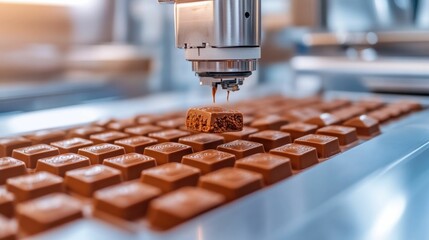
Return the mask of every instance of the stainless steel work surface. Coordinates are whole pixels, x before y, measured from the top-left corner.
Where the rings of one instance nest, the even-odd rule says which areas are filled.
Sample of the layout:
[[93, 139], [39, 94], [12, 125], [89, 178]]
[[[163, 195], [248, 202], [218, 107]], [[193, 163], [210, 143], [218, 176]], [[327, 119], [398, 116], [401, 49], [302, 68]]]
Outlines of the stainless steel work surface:
[[156, 232], [147, 228], [144, 224], [137, 224], [125, 229], [94, 219], [88, 219], [80, 221], [38, 237], [38, 239], [119, 239], [203, 239], [207, 240], [214, 239], [423, 239], [428, 236], [429, 210], [429, 178], [427, 173], [429, 169], [429, 127], [427, 123], [429, 112], [425, 111], [392, 125], [381, 135], [333, 158], [284, 181], [212, 211], [167, 232]]

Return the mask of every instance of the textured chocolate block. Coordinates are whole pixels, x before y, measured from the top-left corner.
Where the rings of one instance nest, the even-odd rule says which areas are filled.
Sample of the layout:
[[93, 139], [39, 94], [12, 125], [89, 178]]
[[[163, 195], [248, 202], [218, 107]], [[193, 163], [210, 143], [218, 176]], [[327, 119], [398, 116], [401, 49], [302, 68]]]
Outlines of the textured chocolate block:
[[9, 192], [13, 193], [17, 202], [27, 201], [28, 200], [37, 198], [51, 193], [63, 191], [63, 178], [46, 172], [39, 172], [29, 175], [20, 176], [13, 178], [8, 179], [6, 187]]
[[3, 240], [13, 240], [17, 239], [17, 231], [15, 225], [10, 221], [9, 221], [1, 216], [0, 217], [0, 239]]
[[207, 150], [187, 155], [182, 157], [182, 163], [196, 168], [200, 169], [201, 173], [204, 174], [223, 168], [228, 167], [233, 167], [235, 162], [235, 155], [228, 153], [212, 149]]
[[40, 159], [37, 164], [36, 169], [37, 172], [41, 171], [45, 171], [59, 176], [64, 177], [66, 172], [72, 170], [88, 166], [90, 165], [90, 160], [88, 157], [80, 155], [73, 153], [67, 153], [59, 155]]
[[271, 150], [269, 153], [286, 157], [291, 160], [292, 168], [296, 170], [301, 170], [305, 168], [309, 167], [318, 163], [318, 157], [316, 148], [309, 146], [292, 143]]
[[218, 107], [202, 107], [200, 108], [193, 108], [189, 109], [187, 114], [186, 121], [186, 125], [189, 130], [201, 132], [205, 132], [218, 133], [236, 131], [241, 131], [243, 127], [243, 116], [240, 112], [226, 109]]
[[258, 153], [239, 160], [234, 164], [238, 168], [245, 169], [251, 171], [262, 174], [264, 179], [264, 183], [267, 185], [273, 184], [290, 176], [292, 176], [292, 169], [290, 159], [285, 157], [280, 156], [267, 153]]
[[172, 191], [180, 188], [186, 186], [196, 186], [200, 175], [200, 169], [196, 168], [186, 165], [178, 163], [173, 162], [171, 163], [167, 163], [163, 165], [152, 168], [142, 171], [141, 176], [141, 182], [152, 185], [160, 189], [164, 193]]
[[237, 168], [224, 168], [205, 175], [201, 177], [199, 183], [199, 187], [224, 195], [227, 201], [231, 201], [258, 190], [263, 187], [263, 176], [259, 173]]
[[224, 142], [224, 137], [220, 136], [216, 134], [200, 133], [202, 134], [197, 134], [180, 138], [179, 143], [185, 144], [192, 147], [194, 151], [194, 152], [201, 151], [209, 149], [216, 149], [217, 146], [223, 144]]
[[94, 207], [98, 210], [126, 220], [133, 220], [144, 216], [145, 215], [150, 201], [161, 194], [161, 190], [155, 187], [135, 181], [126, 182], [99, 190], [94, 195]]
[[140, 154], [136, 153], [129, 153], [127, 154], [118, 156], [111, 158], [105, 159], [103, 163], [105, 165], [114, 168], [121, 171], [123, 179], [126, 181], [139, 178], [142, 171], [146, 169], [151, 168], [156, 166], [156, 162], [155, 158]]
[[170, 228], [216, 207], [222, 204], [225, 199], [222, 195], [196, 187], [185, 187], [178, 190], [174, 191], [152, 201], [149, 207], [148, 218], [149, 222], [153, 227], [164, 230]]
[[0, 157], [3, 157], [12, 156], [12, 151], [15, 149], [29, 146], [31, 145], [31, 141], [25, 138], [21, 137], [11, 137], [9, 138], [4, 138], [0, 139]]
[[7, 179], [10, 178], [26, 174], [25, 162], [9, 157], [3, 157], [1, 158], [0, 159], [0, 185], [1, 185], [5, 184]]
[[14, 215], [14, 210], [15, 212], [14, 205], [14, 201], [15, 199], [13, 194], [7, 191], [3, 188], [0, 188], [0, 216], [2, 215], [8, 217], [8, 218], [12, 218]]
[[91, 197], [95, 191], [113, 185], [120, 183], [122, 180], [121, 173], [119, 170], [106, 166], [97, 164], [82, 168], [69, 171], [66, 173], [65, 182], [67, 189], [71, 191], [86, 197]]
[[27, 202], [17, 205], [17, 217], [20, 229], [29, 234], [34, 234], [39, 233], [60, 225], [79, 219], [83, 217], [82, 210], [82, 204], [76, 199], [65, 194], [59, 193], [55, 193]]
[[295, 143], [314, 147], [317, 149], [318, 157], [321, 158], [325, 158], [330, 157], [340, 152], [339, 141], [337, 137], [328, 136], [316, 134], [310, 134], [303, 137], [299, 138], [294, 141]]
[[37, 161], [42, 158], [58, 155], [60, 154], [58, 148], [49, 145], [43, 144], [37, 144], [39, 145], [35, 145], [22, 148], [14, 149], [12, 153], [12, 157], [22, 161], [26, 164], [27, 168], [32, 168], [32, 169], [36, 168]]

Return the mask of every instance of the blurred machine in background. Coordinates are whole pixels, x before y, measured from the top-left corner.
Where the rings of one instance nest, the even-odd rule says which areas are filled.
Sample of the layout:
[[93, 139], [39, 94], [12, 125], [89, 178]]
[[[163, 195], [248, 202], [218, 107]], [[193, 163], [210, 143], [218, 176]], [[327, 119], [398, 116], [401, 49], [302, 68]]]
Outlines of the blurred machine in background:
[[[209, 92], [195, 84], [195, 75], [191, 70], [191, 63], [183, 61], [183, 52], [174, 48], [174, 21], [172, 5], [160, 6], [157, 1], [147, 0], [78, 0], [74, 1], [34, 0], [22, 0], [18, 1], [0, 0], [0, 112], [7, 115], [11, 112], [27, 111], [111, 99], [123, 99], [163, 91]], [[425, 0], [264, 0], [261, 6], [262, 16], [262, 57], [258, 70], [248, 81], [249, 88], [261, 84], [275, 84], [282, 92], [304, 95], [318, 93], [324, 90], [363, 91], [394, 93], [426, 94], [429, 89], [428, 75], [429, 31], [429, 1]]]

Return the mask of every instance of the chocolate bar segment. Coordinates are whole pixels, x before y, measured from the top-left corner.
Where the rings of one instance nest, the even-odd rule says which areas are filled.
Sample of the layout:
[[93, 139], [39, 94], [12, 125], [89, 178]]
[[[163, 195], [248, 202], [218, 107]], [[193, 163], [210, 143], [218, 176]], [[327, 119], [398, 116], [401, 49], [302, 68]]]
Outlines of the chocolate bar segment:
[[231, 142], [237, 140], [248, 140], [248, 139], [251, 133], [252, 134], [258, 132], [258, 130], [257, 128], [247, 127], [245, 125], [241, 131], [237, 132], [228, 132], [220, 134], [224, 137], [226, 143], [227, 142]]
[[168, 129], [170, 130], [165, 130], [148, 134], [149, 137], [156, 139], [161, 143], [168, 142], [178, 142], [179, 139], [183, 137], [191, 135], [188, 131], [186, 131], [175, 129]]
[[87, 127], [82, 127], [71, 130], [69, 132], [67, 136], [69, 137], [67, 138], [72, 138], [76, 137], [80, 138], [89, 139], [90, 135], [91, 135], [104, 132], [105, 130], [105, 128], [97, 126], [85, 126]]
[[155, 145], [159, 141], [157, 140], [152, 138], [141, 136], [136, 136], [128, 138], [127, 138], [115, 141], [115, 144], [124, 147], [126, 153], [143, 153], [145, 148], [149, 146]]
[[156, 162], [155, 158], [148, 156], [136, 153], [130, 153], [118, 156], [110, 158], [104, 160], [103, 164], [121, 171], [123, 180], [126, 181], [135, 179], [139, 178], [142, 171], [146, 169], [151, 168], [156, 166]]
[[14, 194], [16, 201], [20, 202], [32, 199], [56, 192], [63, 192], [63, 179], [60, 177], [47, 172], [38, 172], [36, 173], [17, 177], [8, 179], [6, 186], [8, 191]]
[[2, 215], [8, 218], [12, 218], [14, 215], [14, 201], [15, 199], [13, 194], [7, 191], [3, 188], [0, 188], [0, 216]]
[[268, 151], [274, 148], [279, 147], [286, 144], [291, 143], [291, 137], [289, 133], [273, 130], [267, 130], [256, 133], [250, 135], [249, 138], [250, 141], [257, 142], [263, 144], [264, 146], [265, 151]]
[[160, 121], [157, 123], [155, 124], [157, 125], [164, 128], [171, 129], [177, 129], [183, 126], [185, 126], [186, 119], [184, 117], [181, 117], [177, 118]]
[[200, 175], [200, 171], [199, 169], [182, 164], [173, 162], [175, 163], [169, 163], [149, 169], [142, 171], [141, 176], [141, 182], [152, 185], [161, 189], [163, 193], [169, 192], [185, 186], [196, 186]]
[[146, 136], [150, 133], [157, 132], [161, 131], [163, 128], [158, 126], [150, 125], [143, 125], [134, 127], [128, 128], [126, 128], [124, 132], [130, 134], [134, 136]]
[[269, 115], [261, 118], [259, 118], [253, 121], [250, 125], [252, 127], [256, 128], [261, 131], [264, 130], [279, 130], [281, 126], [287, 124], [288, 122], [286, 119], [281, 117], [277, 115]]
[[31, 141], [33, 145], [38, 144], [49, 144], [53, 142], [62, 140], [65, 138], [66, 134], [64, 131], [56, 130], [42, 130], [29, 135], [24, 136]]
[[301, 170], [316, 164], [318, 163], [318, 157], [316, 148], [309, 146], [292, 143], [271, 150], [269, 153], [277, 155], [286, 157], [290, 159], [292, 164], [292, 168], [296, 170]]
[[242, 169], [236, 168], [224, 168], [205, 175], [201, 177], [199, 183], [199, 187], [224, 195], [227, 201], [231, 201], [253, 192], [262, 188], [263, 186], [263, 178], [261, 174], [254, 172]]
[[37, 164], [36, 169], [37, 172], [44, 171], [63, 177], [64, 177], [66, 172], [72, 170], [88, 166], [90, 165], [90, 160], [88, 157], [72, 153], [63, 154], [51, 157], [45, 158], [40, 159]]
[[126, 220], [133, 220], [145, 216], [150, 201], [161, 194], [161, 190], [155, 187], [135, 181], [126, 182], [99, 190], [94, 194], [94, 207], [98, 210]]
[[336, 154], [340, 152], [339, 143], [338, 139], [339, 138], [330, 136], [315, 134], [312, 134], [299, 138], [294, 141], [295, 143], [300, 144], [311, 146], [316, 148], [317, 149], [318, 157], [321, 158], [326, 158]]
[[318, 116], [314, 117], [311, 118], [304, 122], [311, 124], [318, 125], [316, 126], [322, 127], [331, 125], [335, 125], [340, 123], [340, 118], [339, 120], [336, 116], [329, 113], [323, 113]]
[[166, 143], [162, 143], [147, 147], [144, 151], [144, 155], [146, 155], [155, 158], [157, 162], [157, 165], [161, 165], [166, 163], [175, 162], [180, 162], [183, 156], [193, 153], [192, 147], [189, 146], [184, 144], [171, 142], [164, 142]]
[[317, 125], [305, 123], [297, 122], [295, 123], [293, 123], [285, 125], [281, 127], [281, 131], [288, 133], [291, 135], [292, 141], [303, 136], [316, 133], [316, 131], [318, 127]]
[[12, 151], [15, 149], [29, 146], [31, 145], [31, 141], [25, 138], [21, 137], [11, 137], [9, 138], [4, 138], [0, 139], [0, 157], [8, 157], [12, 156]]
[[96, 164], [83, 168], [73, 170], [66, 173], [65, 182], [67, 189], [86, 197], [91, 197], [95, 191], [113, 185], [117, 184], [121, 182], [121, 172], [118, 170], [107, 166], [101, 165]]
[[81, 148], [87, 147], [93, 145], [93, 142], [89, 140], [81, 138], [70, 138], [72, 139], [61, 140], [63, 141], [52, 142], [51, 145], [58, 148], [60, 153], [62, 154], [67, 153], [78, 153], [78, 149]]
[[258, 153], [236, 161], [235, 167], [239, 168], [244, 169], [262, 174], [264, 181], [265, 185], [271, 185], [292, 175], [292, 171], [290, 159], [282, 156], [274, 155], [267, 153]]
[[83, 218], [81, 203], [76, 199], [65, 194], [57, 193], [45, 196], [28, 202], [22, 203], [17, 206], [17, 217], [20, 229], [29, 234], [36, 234], [78, 219]]
[[380, 129], [378, 121], [366, 115], [362, 115], [358, 117], [356, 117], [345, 122], [343, 125], [356, 128], [358, 136], [371, 137], [380, 134]]
[[188, 110], [186, 120], [186, 125], [189, 130], [193, 131], [211, 133], [217, 133], [228, 132], [241, 131], [243, 128], [243, 116], [240, 112], [219, 107], [201, 107], [199, 108], [192, 108]]
[[3, 240], [13, 240], [17, 239], [17, 231], [15, 225], [10, 221], [9, 221], [1, 216], [0, 217], [0, 239]]
[[58, 148], [45, 144], [37, 144], [39, 145], [35, 145], [27, 147], [15, 149], [13, 150], [12, 157], [22, 161], [26, 164], [27, 168], [31, 168], [32, 169], [36, 168], [37, 161], [42, 158], [58, 155], [60, 154]]
[[103, 144], [99, 144], [79, 149], [78, 151], [79, 155], [81, 155], [85, 156], [89, 158], [91, 162], [91, 164], [102, 164], [104, 160], [104, 159], [116, 156], [125, 154], [125, 151], [123, 147], [107, 143], [101, 143]]
[[192, 147], [194, 152], [203, 151], [203, 150], [212, 149], [216, 149], [217, 146], [224, 143], [224, 138], [221, 136], [215, 134], [202, 133], [180, 138], [179, 143], [185, 144], [190, 146]]
[[116, 131], [107, 131], [109, 132], [105, 132], [91, 135], [90, 138], [95, 144], [108, 143], [112, 144], [117, 140], [118, 140], [129, 137], [129, 134], [124, 133]]
[[185, 187], [178, 190], [174, 191], [154, 200], [150, 204], [148, 214], [148, 220], [152, 227], [162, 230], [166, 230], [186, 221], [194, 217], [210, 210], [222, 204], [226, 200], [223, 196], [217, 193], [194, 187]]
[[249, 156], [253, 154], [260, 153], [264, 153], [264, 148], [262, 144], [254, 142], [242, 140], [237, 140], [235, 141], [223, 144], [218, 146], [217, 149], [218, 150], [230, 153], [235, 155], [237, 160], [238, 159]]
[[26, 174], [26, 169], [25, 164], [24, 162], [11, 157], [4, 157], [0, 158], [0, 185], [1, 185], [5, 184], [7, 179], [10, 178]]
[[183, 156], [182, 161], [183, 164], [191, 166], [199, 169], [202, 174], [206, 174], [222, 168], [229, 167], [233, 167], [235, 162], [235, 155], [228, 153], [212, 149], [199, 152]]
[[335, 125], [333, 126], [329, 126], [321, 128], [317, 130], [317, 134], [327, 135], [330, 136], [337, 137], [339, 141], [340, 145], [342, 145], [342, 146], [351, 144], [357, 141], [358, 140], [356, 130], [355, 128], [351, 127], [339, 126]]

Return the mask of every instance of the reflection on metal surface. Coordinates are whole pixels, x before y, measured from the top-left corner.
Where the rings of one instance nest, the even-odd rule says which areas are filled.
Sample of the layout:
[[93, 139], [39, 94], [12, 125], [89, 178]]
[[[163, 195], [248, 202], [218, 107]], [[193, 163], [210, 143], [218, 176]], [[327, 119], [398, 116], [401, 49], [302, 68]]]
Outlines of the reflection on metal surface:
[[[399, 221], [403, 214], [405, 210], [406, 206], [406, 200], [404, 196], [400, 195], [394, 198], [389, 201], [382, 207], [371, 228], [369, 231], [369, 235], [366, 239], [385, 239]], [[383, 190], [381, 188], [377, 190]]]

